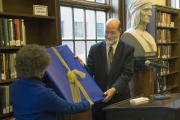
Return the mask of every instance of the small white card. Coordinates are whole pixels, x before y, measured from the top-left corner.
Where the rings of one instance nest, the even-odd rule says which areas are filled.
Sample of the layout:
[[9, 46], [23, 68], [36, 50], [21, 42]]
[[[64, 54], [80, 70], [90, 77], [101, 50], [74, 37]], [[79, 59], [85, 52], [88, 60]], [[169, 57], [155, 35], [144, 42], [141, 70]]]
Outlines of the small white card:
[[48, 6], [40, 5], [33, 5], [33, 15], [37, 15], [48, 16]]
[[148, 97], [139, 97], [141, 98], [132, 99], [131, 98], [130, 103], [139, 103], [147, 101], [149, 101]]

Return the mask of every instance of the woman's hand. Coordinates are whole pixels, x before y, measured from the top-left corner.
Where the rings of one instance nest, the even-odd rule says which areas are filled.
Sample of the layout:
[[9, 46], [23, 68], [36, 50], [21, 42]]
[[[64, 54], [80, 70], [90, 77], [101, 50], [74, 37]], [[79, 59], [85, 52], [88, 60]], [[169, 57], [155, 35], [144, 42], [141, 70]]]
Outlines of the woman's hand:
[[91, 107], [95, 104], [90, 100], [88, 100], [90, 104], [90, 108]]

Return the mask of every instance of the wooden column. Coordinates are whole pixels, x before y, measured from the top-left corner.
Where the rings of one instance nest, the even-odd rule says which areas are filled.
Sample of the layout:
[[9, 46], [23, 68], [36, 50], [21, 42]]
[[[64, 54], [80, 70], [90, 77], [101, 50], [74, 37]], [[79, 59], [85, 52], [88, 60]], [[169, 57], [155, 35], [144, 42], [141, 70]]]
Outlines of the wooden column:
[[60, 120], [92, 120], [92, 114], [90, 109], [89, 111], [88, 111], [84, 113], [68, 114], [60, 114], [63, 115], [63, 119]]
[[131, 93], [131, 97], [133, 97], [138, 96], [142, 94], [146, 95], [150, 95], [154, 94], [154, 84], [153, 73], [153, 69], [147, 69], [145, 70], [135, 70], [133, 76], [133, 77], [130, 82], [129, 85]]

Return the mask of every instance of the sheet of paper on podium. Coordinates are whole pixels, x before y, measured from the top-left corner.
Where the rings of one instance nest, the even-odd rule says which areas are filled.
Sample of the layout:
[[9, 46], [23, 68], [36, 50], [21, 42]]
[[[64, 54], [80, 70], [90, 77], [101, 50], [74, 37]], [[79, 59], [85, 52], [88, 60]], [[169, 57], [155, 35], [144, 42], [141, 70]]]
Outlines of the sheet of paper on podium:
[[[59, 46], [55, 46], [54, 48], [63, 59], [71, 71], [75, 69], [82, 72], [86, 74], [85, 78], [84, 79], [77, 75], [76, 74], [77, 79], [80, 83], [90, 98], [94, 103], [98, 102], [104, 99], [105, 97], [102, 91], [95, 82], [89, 74], [77, 59], [74, 58], [74, 55], [67, 45], [63, 45]], [[46, 49], [49, 53], [52, 59], [50, 66], [48, 66], [46, 73], [47, 76], [55, 87], [61, 96], [63, 98], [72, 103], [73, 103], [73, 99], [71, 90], [70, 83], [66, 75], [68, 71], [64, 65], [62, 63], [55, 52], [53, 50], [51, 47], [46, 48]], [[83, 101], [87, 100], [86, 99], [84, 95], [80, 89], [80, 94], [82, 102]]]

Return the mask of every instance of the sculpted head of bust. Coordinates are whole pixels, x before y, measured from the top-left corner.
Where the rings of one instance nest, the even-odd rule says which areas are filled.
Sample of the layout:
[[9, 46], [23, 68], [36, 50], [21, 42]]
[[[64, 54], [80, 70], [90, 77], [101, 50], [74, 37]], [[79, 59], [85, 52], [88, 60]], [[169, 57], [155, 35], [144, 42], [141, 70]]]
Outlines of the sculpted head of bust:
[[152, 16], [151, 11], [152, 7], [152, 3], [151, 0], [131, 0], [128, 6], [127, 13], [127, 26], [126, 30], [132, 27], [133, 28], [137, 28], [139, 24], [140, 25], [145, 26], [150, 22], [150, 16]]
[[130, 44], [135, 47], [135, 49], [134, 56], [139, 57], [143, 57], [156, 56], [157, 48], [154, 38], [144, 29], [146, 29], [146, 25], [150, 22], [150, 18], [152, 15], [151, 11], [152, 9], [152, 4], [151, 0], [131, 0], [128, 6], [127, 13], [127, 23], [126, 30], [121, 37], [122, 40]]

